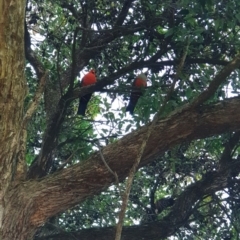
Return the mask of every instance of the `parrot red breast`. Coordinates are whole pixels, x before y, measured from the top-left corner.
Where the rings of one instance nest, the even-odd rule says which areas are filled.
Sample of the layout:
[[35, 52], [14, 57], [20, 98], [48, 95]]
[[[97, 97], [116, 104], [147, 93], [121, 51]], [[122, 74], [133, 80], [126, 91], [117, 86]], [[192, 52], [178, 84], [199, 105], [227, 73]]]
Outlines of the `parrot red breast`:
[[139, 74], [134, 81], [132, 85], [133, 88], [131, 92], [130, 99], [129, 103], [126, 109], [126, 111], [129, 111], [131, 115], [132, 113], [133, 115], [134, 110], [139, 98], [143, 95], [143, 93], [142, 88], [147, 87], [147, 78], [145, 74]]
[[[90, 100], [93, 93], [89, 93], [79, 98], [79, 105], [77, 114], [80, 115], [85, 116], [85, 112], [87, 107], [87, 105], [89, 101]], [[95, 84], [97, 80], [96, 79], [95, 70], [93, 69], [89, 71], [82, 79], [80, 86], [83, 87]]]

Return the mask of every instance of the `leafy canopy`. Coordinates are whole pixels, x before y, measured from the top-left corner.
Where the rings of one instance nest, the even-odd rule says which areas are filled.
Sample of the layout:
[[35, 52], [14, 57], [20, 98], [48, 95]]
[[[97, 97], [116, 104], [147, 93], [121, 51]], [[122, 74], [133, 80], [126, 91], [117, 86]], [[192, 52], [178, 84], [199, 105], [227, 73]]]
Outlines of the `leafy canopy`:
[[[107, 145], [117, 140], [130, 131], [150, 122], [153, 116], [163, 103], [170, 88], [187, 44], [189, 45], [183, 69], [179, 75], [175, 88], [161, 115], [162, 118], [169, 116], [171, 112], [192, 101], [207, 88], [216, 74], [238, 53], [239, 47], [240, 2], [207, 0], [195, 1], [186, 0], [178, 1], [163, 0], [113, 1], [108, 0], [68, 1], [28, 0], [26, 11], [27, 28], [31, 36], [31, 47], [41, 63], [40, 67], [48, 70], [49, 77], [44, 96], [29, 126], [27, 161], [29, 166], [40, 152], [42, 145], [47, 139], [43, 132], [48, 128], [55, 101], [68, 94], [62, 103], [62, 117], [53, 134], [55, 144], [50, 149], [52, 156], [52, 163], [48, 170], [49, 173], [87, 159], [101, 145]], [[210, 174], [218, 169], [219, 161], [224, 150], [224, 145], [233, 134], [229, 133], [206, 139], [183, 143], [167, 151], [163, 156], [159, 156], [150, 164], [140, 169], [135, 178], [125, 221], [126, 225], [140, 224], [162, 218], [169, 210], [156, 215], [154, 211], [154, 200], [172, 196], [175, 200], [187, 186], [200, 180], [206, 173]], [[181, 239], [192, 239], [192, 237], [202, 239], [235, 239], [240, 232], [239, 219], [239, 201], [238, 172], [229, 179], [229, 186], [224, 190], [205, 197], [196, 203], [183, 228], [179, 228], [174, 235]], [[113, 226], [116, 221], [116, 211], [119, 207], [119, 192], [117, 187], [110, 187], [108, 190], [76, 207], [56, 216], [56, 221], [64, 231], [76, 231], [84, 228]], [[88, 106], [87, 115], [84, 119], [76, 115], [79, 93], [79, 80], [91, 68], [96, 69], [99, 86], [92, 90], [95, 94]], [[138, 103], [135, 113], [132, 117], [125, 113], [125, 108], [129, 99], [132, 83], [137, 73], [148, 71], [148, 87]], [[239, 93], [238, 69], [236, 70], [218, 87], [205, 104], [211, 104]], [[32, 98], [37, 87], [36, 78], [38, 66], [33, 64], [31, 58], [27, 55], [26, 73], [29, 91], [26, 101], [26, 106]], [[239, 154], [238, 143], [231, 157], [237, 159]]]

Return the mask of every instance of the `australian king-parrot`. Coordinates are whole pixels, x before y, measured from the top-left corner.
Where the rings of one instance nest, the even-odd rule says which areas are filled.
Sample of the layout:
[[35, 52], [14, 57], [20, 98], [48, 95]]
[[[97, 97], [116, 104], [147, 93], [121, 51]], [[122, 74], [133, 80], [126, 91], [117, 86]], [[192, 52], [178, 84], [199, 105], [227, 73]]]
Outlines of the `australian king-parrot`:
[[[80, 115], [85, 116], [85, 112], [87, 107], [87, 105], [89, 101], [90, 100], [93, 93], [89, 93], [79, 98], [79, 105], [77, 114]], [[96, 79], [95, 70], [93, 69], [91, 69], [82, 79], [80, 86], [83, 87], [95, 84], [97, 80]]]
[[133, 115], [134, 110], [139, 98], [143, 95], [143, 88], [147, 87], [147, 77], [146, 75], [142, 73], [137, 76], [132, 85], [132, 87], [133, 87], [131, 92], [130, 99], [129, 103], [126, 109], [126, 112], [129, 111], [131, 115], [132, 113]]

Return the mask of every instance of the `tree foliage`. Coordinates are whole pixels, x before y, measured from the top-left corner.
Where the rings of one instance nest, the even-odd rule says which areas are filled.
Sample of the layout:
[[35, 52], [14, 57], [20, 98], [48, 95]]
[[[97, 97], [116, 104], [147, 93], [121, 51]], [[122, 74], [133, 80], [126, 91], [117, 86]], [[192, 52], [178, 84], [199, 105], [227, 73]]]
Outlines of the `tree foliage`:
[[[125, 188], [125, 180], [151, 127], [153, 129], [147, 142], [132, 186], [122, 234], [122, 239], [226, 239], [238, 239], [240, 231], [239, 219], [240, 213], [239, 177], [240, 169], [239, 153], [240, 123], [239, 73], [240, 59], [239, 51], [240, 1], [227, 1], [203, 0], [199, 1], [181, 0], [122, 0], [118, 1], [104, 0], [72, 0], [66, 1], [28, 0], [26, 4], [22, 1], [21, 5], [25, 10], [25, 15], [16, 10], [13, 14], [19, 21], [19, 31], [9, 22], [3, 22], [4, 29], [11, 29], [21, 35], [21, 48], [17, 49], [17, 38], [12, 42], [1, 36], [7, 36], [7, 31], [0, 30], [0, 72], [4, 73], [0, 79], [0, 103], [2, 128], [1, 149], [4, 154], [0, 154], [2, 179], [0, 201], [4, 210], [0, 219], [2, 239], [13, 239], [15, 235], [20, 239], [113, 239], [121, 201], [121, 195]], [[135, 76], [147, 71], [148, 86], [138, 103], [133, 116], [125, 112]], [[79, 96], [94, 92], [85, 117], [76, 115]], [[96, 69], [98, 83], [92, 86], [80, 88], [79, 81], [91, 69]], [[12, 93], [19, 97], [12, 102], [6, 101], [12, 75], [16, 76]], [[7, 59], [5, 49], [8, 43], [13, 54]], [[12, 73], [3, 69], [10, 69], [12, 61], [17, 66]], [[5, 12], [10, 16], [11, 6], [4, 5]], [[17, 137], [10, 138], [12, 130]], [[23, 75], [25, 61], [25, 80]]]

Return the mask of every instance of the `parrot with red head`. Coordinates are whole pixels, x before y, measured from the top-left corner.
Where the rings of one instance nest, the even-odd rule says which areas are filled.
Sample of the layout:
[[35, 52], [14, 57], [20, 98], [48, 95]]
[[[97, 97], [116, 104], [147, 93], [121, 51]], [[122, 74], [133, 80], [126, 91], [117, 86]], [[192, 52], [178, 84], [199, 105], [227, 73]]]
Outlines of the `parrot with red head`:
[[142, 87], [143, 88], [147, 87], [147, 76], [144, 74], [139, 74], [134, 81], [132, 85], [133, 88], [131, 92], [130, 99], [129, 103], [126, 109], [126, 113], [128, 111], [131, 113], [129, 114], [133, 114], [134, 110], [139, 98], [143, 95]]
[[[86, 112], [87, 105], [89, 101], [90, 100], [93, 93], [89, 93], [79, 98], [79, 105], [77, 113], [79, 115], [85, 116], [85, 112]], [[95, 84], [97, 80], [96, 79], [95, 70], [93, 69], [91, 69], [82, 79], [80, 86], [83, 87]]]

